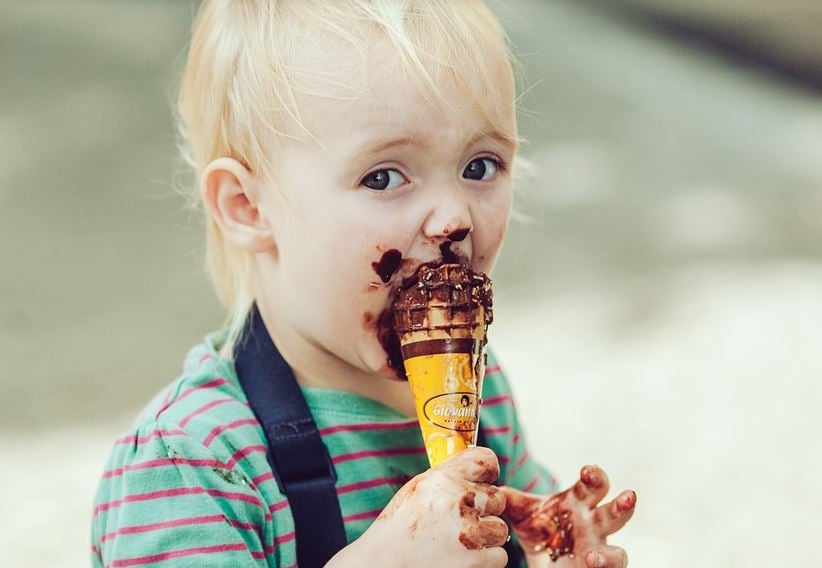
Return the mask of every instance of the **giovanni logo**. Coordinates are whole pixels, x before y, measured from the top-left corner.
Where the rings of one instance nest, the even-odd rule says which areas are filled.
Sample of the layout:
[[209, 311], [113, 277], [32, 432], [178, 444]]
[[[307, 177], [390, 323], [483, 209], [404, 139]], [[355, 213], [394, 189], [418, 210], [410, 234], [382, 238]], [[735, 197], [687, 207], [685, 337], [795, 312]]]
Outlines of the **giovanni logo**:
[[476, 429], [478, 420], [476, 394], [469, 392], [456, 392], [438, 395], [430, 398], [424, 403], [423, 412], [428, 421], [437, 426], [450, 430], [464, 432], [470, 432]]

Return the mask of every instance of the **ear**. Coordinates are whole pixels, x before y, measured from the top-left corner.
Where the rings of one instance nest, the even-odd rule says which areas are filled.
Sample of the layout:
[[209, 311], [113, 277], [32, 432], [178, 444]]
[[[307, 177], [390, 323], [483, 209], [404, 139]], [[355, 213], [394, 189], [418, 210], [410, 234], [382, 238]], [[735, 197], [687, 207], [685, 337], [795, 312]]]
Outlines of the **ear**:
[[222, 157], [211, 162], [203, 172], [201, 180], [201, 190], [203, 202], [218, 225], [225, 239], [237, 246], [252, 252], [263, 252], [276, 246], [272, 229], [268, 219], [260, 207], [258, 179], [240, 162], [232, 158]]

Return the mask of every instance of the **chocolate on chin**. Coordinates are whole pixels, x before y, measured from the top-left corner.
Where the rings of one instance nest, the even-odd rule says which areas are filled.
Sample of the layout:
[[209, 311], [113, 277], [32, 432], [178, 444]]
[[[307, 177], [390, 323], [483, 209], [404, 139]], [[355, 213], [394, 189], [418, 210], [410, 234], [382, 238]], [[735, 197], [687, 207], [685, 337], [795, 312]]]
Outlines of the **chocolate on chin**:
[[414, 395], [417, 413], [430, 464], [434, 467], [456, 452], [476, 443], [485, 361], [486, 331], [493, 319], [491, 281], [486, 275], [474, 272], [462, 264], [424, 264], [396, 295], [392, 307], [394, 329], [399, 339], [405, 371]]

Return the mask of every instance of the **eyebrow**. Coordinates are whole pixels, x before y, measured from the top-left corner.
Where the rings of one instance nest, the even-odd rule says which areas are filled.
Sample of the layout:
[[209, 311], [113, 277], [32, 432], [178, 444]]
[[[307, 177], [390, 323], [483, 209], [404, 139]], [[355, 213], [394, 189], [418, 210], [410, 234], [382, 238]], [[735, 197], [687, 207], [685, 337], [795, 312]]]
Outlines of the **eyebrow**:
[[[358, 155], [371, 155], [379, 153], [392, 148], [401, 147], [415, 147], [422, 150], [431, 150], [433, 146], [428, 138], [424, 137], [407, 136], [403, 136], [398, 138], [386, 139], [381, 140], [372, 145], [365, 145], [358, 153]], [[479, 132], [466, 145], [470, 147], [483, 140], [489, 139], [509, 150], [516, 150], [518, 145], [516, 140], [499, 132], [494, 130]]]

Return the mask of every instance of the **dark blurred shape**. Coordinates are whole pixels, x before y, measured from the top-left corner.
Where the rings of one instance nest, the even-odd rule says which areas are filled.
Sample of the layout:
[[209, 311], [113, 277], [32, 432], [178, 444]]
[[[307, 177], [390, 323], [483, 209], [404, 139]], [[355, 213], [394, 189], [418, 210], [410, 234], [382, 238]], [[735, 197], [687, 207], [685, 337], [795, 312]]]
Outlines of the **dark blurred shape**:
[[652, 27], [667, 35], [702, 45], [724, 53], [742, 63], [758, 67], [788, 80], [798, 83], [822, 93], [822, 3], [818, 0], [724, 0], [719, 2], [710, 0], [583, 0], [588, 4]]

